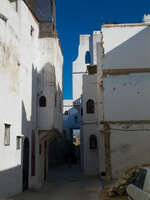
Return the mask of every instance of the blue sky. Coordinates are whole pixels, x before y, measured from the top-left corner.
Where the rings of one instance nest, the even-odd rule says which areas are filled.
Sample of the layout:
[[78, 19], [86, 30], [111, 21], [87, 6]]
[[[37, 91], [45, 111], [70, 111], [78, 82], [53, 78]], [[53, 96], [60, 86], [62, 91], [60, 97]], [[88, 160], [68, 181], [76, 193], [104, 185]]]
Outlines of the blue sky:
[[141, 22], [144, 14], [150, 13], [150, 0], [124, 0], [126, 1], [114, 0], [105, 1], [97, 0], [56, 0], [57, 24], [57, 30], [60, 38], [63, 51], [64, 55], [64, 99], [72, 99], [72, 62], [77, 58], [79, 41], [79, 34], [89, 34], [93, 32], [93, 30], [100, 30], [100, 27], [103, 22], [110, 21], [121, 23], [130, 23]]

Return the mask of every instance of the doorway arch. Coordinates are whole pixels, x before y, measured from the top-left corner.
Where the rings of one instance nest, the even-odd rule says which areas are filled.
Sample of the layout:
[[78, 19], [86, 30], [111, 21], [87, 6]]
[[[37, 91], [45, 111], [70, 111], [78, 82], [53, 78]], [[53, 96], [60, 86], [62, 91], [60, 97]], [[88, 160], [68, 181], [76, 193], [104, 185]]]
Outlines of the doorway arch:
[[29, 187], [29, 139], [27, 138], [25, 138], [23, 146], [23, 191], [27, 190]]

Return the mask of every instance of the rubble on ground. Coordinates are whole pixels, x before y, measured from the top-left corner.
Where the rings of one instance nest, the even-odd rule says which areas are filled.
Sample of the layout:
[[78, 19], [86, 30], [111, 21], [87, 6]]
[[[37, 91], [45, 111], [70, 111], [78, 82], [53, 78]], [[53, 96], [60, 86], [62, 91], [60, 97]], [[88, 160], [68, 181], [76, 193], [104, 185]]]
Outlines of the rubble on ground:
[[126, 170], [122, 177], [119, 178], [115, 183], [110, 186], [105, 187], [103, 190], [102, 190], [100, 199], [103, 200], [123, 200], [127, 199], [126, 187], [136, 178], [136, 173], [137, 175], [136, 171], [141, 168], [150, 166], [150, 162], [149, 164], [137, 165], [133, 167], [128, 169], [129, 170]]

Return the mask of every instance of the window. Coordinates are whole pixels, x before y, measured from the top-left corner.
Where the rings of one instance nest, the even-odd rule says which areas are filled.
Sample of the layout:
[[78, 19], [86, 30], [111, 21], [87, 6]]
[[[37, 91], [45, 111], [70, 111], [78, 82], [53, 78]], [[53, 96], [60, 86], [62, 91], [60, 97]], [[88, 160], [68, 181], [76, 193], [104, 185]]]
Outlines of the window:
[[83, 116], [83, 108], [81, 108], [81, 116]]
[[14, 8], [17, 13], [18, 11], [18, 0], [9, 0], [12, 5]]
[[67, 115], [70, 113], [67, 111], [66, 110], [64, 114]]
[[75, 123], [79, 122], [78, 121], [78, 117], [76, 115], [74, 118]]
[[90, 64], [91, 62], [91, 58], [90, 53], [91, 52], [87, 51], [85, 57], [85, 64]]
[[46, 107], [46, 97], [45, 96], [41, 96], [39, 101], [40, 107]]
[[4, 143], [5, 147], [6, 146], [10, 145], [10, 126], [12, 125], [6, 124], [5, 125], [5, 130]]
[[30, 35], [33, 36], [34, 32], [34, 29], [31, 25], [30, 31]]
[[97, 137], [95, 135], [91, 135], [90, 138], [90, 150], [96, 150], [97, 148]]
[[42, 152], [42, 146], [43, 145], [39, 144], [39, 153], [41, 156]]
[[17, 136], [16, 141], [16, 148], [17, 150], [21, 149], [21, 136]]
[[95, 111], [95, 106], [94, 101], [90, 99], [90, 100], [87, 101], [86, 106], [86, 110], [87, 114], [91, 113], [92, 115]]
[[55, 108], [57, 105], [57, 92], [55, 92]]

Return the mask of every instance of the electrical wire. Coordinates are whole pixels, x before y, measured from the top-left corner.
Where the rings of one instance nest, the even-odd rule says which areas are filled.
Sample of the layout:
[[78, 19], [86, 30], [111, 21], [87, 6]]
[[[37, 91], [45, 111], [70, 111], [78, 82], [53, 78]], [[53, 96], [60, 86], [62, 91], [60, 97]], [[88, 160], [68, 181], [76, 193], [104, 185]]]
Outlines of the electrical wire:
[[119, 131], [124, 131], [129, 132], [132, 131], [130, 132], [141, 131], [150, 131], [150, 129], [122, 129], [110, 128], [110, 130]]
[[148, 131], [146, 132], [150, 131], [150, 129], [132, 129], [128, 130], [124, 129], [120, 129], [110, 128], [110, 129], [106, 131], [101, 130], [100, 132], [105, 133], [105, 132], [109, 132], [109, 130], [115, 131], [129, 132], [133, 132], [144, 131]]

